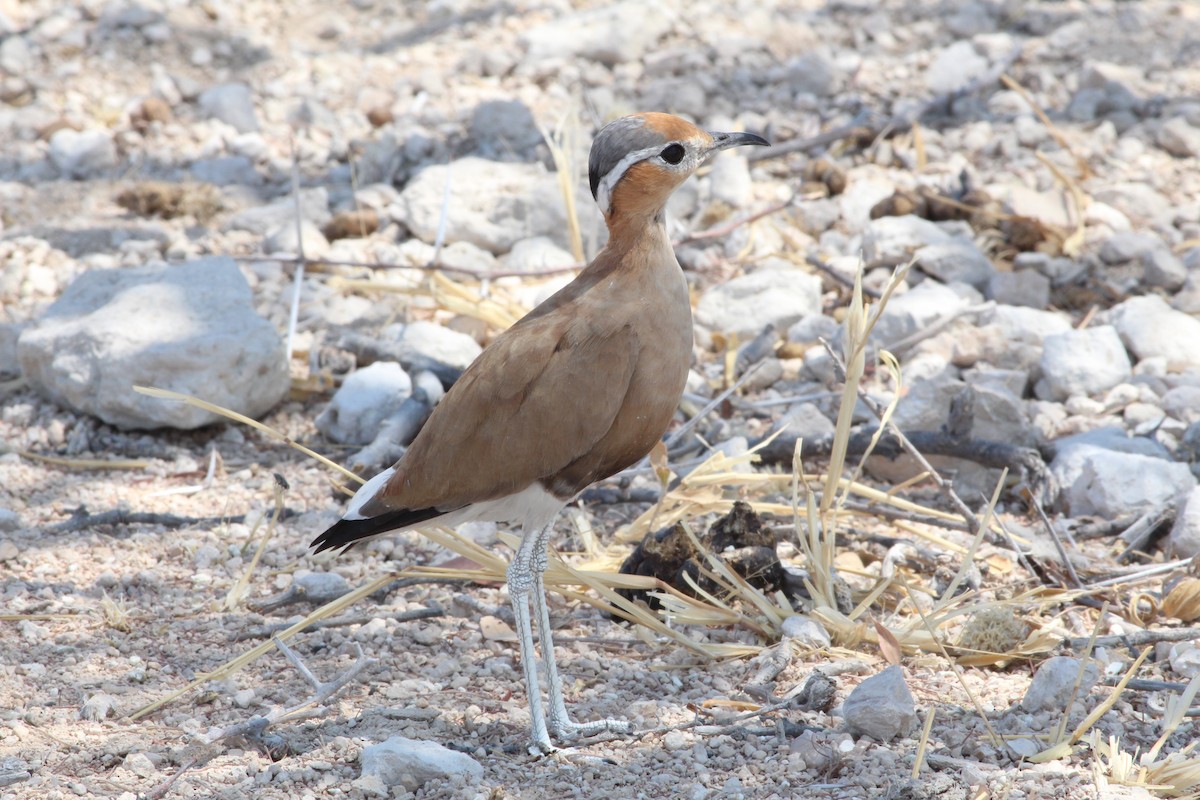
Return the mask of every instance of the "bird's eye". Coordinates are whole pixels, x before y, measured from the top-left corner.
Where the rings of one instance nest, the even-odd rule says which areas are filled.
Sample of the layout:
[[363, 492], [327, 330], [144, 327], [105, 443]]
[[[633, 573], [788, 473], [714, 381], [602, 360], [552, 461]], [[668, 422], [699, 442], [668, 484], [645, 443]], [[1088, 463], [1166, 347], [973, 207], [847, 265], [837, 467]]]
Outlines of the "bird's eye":
[[684, 147], [677, 143], [672, 143], [666, 147], [661, 151], [660, 156], [666, 163], [673, 165], [679, 164], [682, 160], [685, 153]]

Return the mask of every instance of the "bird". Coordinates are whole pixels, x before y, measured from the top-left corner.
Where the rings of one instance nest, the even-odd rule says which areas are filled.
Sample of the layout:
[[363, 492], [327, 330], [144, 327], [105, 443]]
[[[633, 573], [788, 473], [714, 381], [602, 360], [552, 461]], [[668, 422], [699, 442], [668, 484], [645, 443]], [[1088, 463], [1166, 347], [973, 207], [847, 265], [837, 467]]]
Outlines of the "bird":
[[[606, 245], [574, 279], [493, 340], [452, 385], [407, 450], [394, 465], [366, 481], [352, 497], [342, 518], [312, 541], [316, 551], [350, 547], [361, 540], [394, 531], [483, 520], [519, 524], [522, 537], [506, 572], [530, 714], [530, 753], [545, 754], [555, 750], [551, 736], [563, 743], [605, 732], [629, 733], [629, 721], [610, 719], [574, 723], [568, 714], [554, 655], [543, 577], [549, 559], [547, 549], [556, 515], [583, 489], [640, 461], [661, 440], [678, 407], [692, 359], [693, 331], [688, 285], [673, 250], [666, 226], [666, 205], [673, 192], [713, 154], [732, 147], [770, 144], [764, 137], [748, 132], [709, 132], [675, 115], [649, 111], [614, 119], [595, 135], [588, 158], [589, 187], [610, 233]], [[532, 629], [536, 618], [547, 682], [548, 713], [543, 711]]]

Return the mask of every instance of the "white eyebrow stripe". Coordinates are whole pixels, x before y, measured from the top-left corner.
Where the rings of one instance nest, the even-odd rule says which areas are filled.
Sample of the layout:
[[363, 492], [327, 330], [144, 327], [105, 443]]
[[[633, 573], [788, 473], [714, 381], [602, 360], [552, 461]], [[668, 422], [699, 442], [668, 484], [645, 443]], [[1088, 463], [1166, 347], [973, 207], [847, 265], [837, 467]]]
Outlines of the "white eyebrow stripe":
[[596, 201], [602, 213], [607, 216], [611, 209], [611, 193], [620, 179], [631, 166], [662, 151], [670, 142], [665, 142], [658, 145], [631, 152], [624, 157], [607, 173], [603, 176], [597, 188]]

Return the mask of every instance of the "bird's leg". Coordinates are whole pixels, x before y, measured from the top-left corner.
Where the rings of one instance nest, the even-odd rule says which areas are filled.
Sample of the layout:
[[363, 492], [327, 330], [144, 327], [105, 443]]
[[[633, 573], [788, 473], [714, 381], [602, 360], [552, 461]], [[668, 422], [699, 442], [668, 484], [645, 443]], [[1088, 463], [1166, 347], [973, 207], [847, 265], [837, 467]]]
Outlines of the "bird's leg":
[[531, 724], [531, 752], [549, 753], [554, 749], [547, 728], [542, 706], [532, 632], [529, 591], [540, 585], [540, 579], [535, 580], [534, 555], [538, 541], [544, 542], [540, 533], [526, 532], [507, 570], [507, 583], [514, 614], [518, 638], [521, 663], [528, 700]]
[[549, 731], [556, 739], [563, 740], [591, 736], [608, 731], [626, 733], [631, 730], [631, 724], [626, 720], [604, 719], [581, 723], [573, 722], [567, 713], [563, 693], [562, 682], [557, 670], [546, 594], [543, 577], [548, 564], [548, 545], [550, 528], [538, 534], [536, 548], [532, 556], [534, 581], [532, 597], [536, 610], [542, 657], [548, 680], [549, 708]]

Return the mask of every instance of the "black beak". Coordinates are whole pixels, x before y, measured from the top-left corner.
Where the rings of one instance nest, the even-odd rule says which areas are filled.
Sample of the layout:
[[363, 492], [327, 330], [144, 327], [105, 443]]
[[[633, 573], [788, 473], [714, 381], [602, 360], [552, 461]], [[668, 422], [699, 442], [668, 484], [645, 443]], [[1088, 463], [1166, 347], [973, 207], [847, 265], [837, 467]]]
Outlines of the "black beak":
[[734, 147], [749, 145], [770, 146], [770, 142], [756, 134], [745, 132], [711, 132], [710, 134], [713, 138], [713, 142], [708, 151], [710, 153]]

